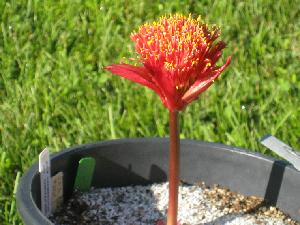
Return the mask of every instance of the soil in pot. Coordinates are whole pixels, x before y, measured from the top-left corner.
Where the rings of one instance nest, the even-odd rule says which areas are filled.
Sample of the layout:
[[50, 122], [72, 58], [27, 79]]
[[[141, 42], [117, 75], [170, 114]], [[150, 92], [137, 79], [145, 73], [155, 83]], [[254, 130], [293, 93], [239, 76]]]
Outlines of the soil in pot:
[[[83, 193], [76, 191], [73, 195], [50, 219], [54, 224], [61, 225], [71, 225], [75, 224], [90, 225], [98, 224], [105, 225], [154, 225], [159, 220], [164, 219], [167, 211], [168, 191], [168, 183], [162, 183], [145, 186], [132, 186], [116, 188], [107, 188], [93, 189], [88, 192]], [[210, 188], [201, 183], [192, 185], [181, 183], [179, 191], [179, 211], [178, 216], [182, 225], [201, 225], [199, 224], [211, 225], [215, 224], [238, 225], [242, 224], [249, 225], [257, 224], [258, 225], [269, 224], [284, 225], [298, 225], [299, 223], [293, 220], [276, 208], [269, 205], [261, 199], [253, 196], [247, 197], [220, 187], [216, 186]]]

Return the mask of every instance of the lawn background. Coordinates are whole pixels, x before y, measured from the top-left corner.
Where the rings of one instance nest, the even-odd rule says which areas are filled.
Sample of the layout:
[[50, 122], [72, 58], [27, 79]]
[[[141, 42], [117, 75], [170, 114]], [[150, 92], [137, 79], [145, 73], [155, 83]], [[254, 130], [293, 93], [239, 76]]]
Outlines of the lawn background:
[[224, 52], [225, 56], [233, 55], [232, 64], [210, 89], [201, 95], [198, 101], [190, 105], [181, 116], [181, 137], [227, 144], [249, 149], [267, 154], [272, 154], [259, 144], [258, 140], [266, 134], [273, 134], [296, 149], [300, 149], [300, 112], [299, 108], [300, 70], [300, 1], [273, 1], [265, 0], [244, 2], [228, 0], [211, 1], [175, 0], [163, 1], [149, 0], [57, 1], [13, 0], [15, 1], [0, 1], [0, 171], [0, 224], [21, 224], [16, 212], [14, 195], [20, 176], [37, 158], [40, 151], [47, 145], [54, 152], [73, 145], [114, 138], [135, 137], [163, 137], [168, 135], [168, 114], [155, 94], [149, 90], [103, 71], [103, 66], [112, 63], [117, 63], [127, 57], [133, 57], [133, 46], [129, 37], [130, 33], [145, 21], [152, 21], [162, 15], [177, 12], [195, 15], [201, 14], [207, 23], [220, 25], [222, 29], [222, 39], [229, 44]]

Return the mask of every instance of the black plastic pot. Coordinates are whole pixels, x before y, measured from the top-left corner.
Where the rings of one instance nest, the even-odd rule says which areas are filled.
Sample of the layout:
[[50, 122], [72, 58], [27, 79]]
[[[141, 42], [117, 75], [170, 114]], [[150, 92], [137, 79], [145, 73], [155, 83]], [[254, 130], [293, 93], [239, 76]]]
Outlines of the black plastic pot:
[[[245, 195], [253, 195], [262, 197], [278, 207], [294, 219], [300, 222], [300, 173], [287, 163], [257, 154], [247, 152], [241, 149], [219, 144], [188, 140], [181, 140], [181, 179], [189, 183], [203, 181], [209, 185], [217, 184], [229, 188], [233, 191], [237, 191]], [[52, 175], [62, 170], [64, 174], [64, 195], [66, 200], [72, 193], [73, 187], [78, 162], [82, 157], [91, 156], [96, 159], [96, 167], [92, 185], [96, 187], [110, 187], [141, 184], [166, 181], [168, 174], [168, 139], [151, 138], [147, 139], [123, 139], [82, 145], [67, 149], [51, 157]], [[17, 206], [24, 223], [28, 225], [36, 225], [53, 224], [40, 213], [40, 180], [38, 170], [38, 164], [34, 164], [22, 177], [17, 194]]]

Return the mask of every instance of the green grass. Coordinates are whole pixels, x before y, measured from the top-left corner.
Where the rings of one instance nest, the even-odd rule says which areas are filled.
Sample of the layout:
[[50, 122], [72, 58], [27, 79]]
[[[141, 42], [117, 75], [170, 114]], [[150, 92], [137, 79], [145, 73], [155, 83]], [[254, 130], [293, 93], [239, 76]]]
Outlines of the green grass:
[[15, 208], [15, 188], [20, 176], [37, 158], [39, 152], [47, 145], [54, 152], [73, 145], [112, 138], [168, 136], [168, 114], [154, 93], [144, 88], [103, 71], [103, 66], [112, 63], [118, 63], [124, 57], [132, 57], [133, 46], [129, 38], [130, 32], [146, 21], [151, 21], [167, 13], [178, 12], [196, 15], [201, 14], [207, 22], [222, 25], [222, 39], [229, 43], [224, 55], [233, 55], [233, 62], [219, 80], [181, 115], [181, 137], [223, 143], [249, 149], [267, 154], [272, 154], [257, 142], [265, 134], [273, 134], [296, 149], [300, 149], [300, 111], [299, 107], [300, 87], [300, 1], [270, 1], [266, 0], [241, 2], [229, 0], [211, 1], [178, 0], [160, 1], [155, 0], [83, 1], [57, 1], [13, 0], [0, 2], [0, 171], [0, 224], [21, 224]]

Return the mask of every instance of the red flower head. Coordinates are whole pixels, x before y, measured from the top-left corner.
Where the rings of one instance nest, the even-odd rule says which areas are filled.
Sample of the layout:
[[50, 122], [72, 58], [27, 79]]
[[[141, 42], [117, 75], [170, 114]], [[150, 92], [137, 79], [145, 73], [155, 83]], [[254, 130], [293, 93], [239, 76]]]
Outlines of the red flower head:
[[177, 14], [167, 17], [161, 17], [159, 21], [151, 24], [145, 24], [140, 27], [138, 31], [131, 34], [131, 38], [135, 44], [136, 51], [140, 56], [140, 60], [143, 66], [136, 66], [125, 64], [111, 65], [106, 67], [106, 69], [118, 75], [138, 83], [151, 89], [159, 95], [164, 105], [171, 111], [180, 111], [189, 103], [196, 99], [201, 92], [205, 91], [231, 62], [230, 56], [222, 67], [215, 64], [222, 55], [222, 51], [225, 47], [225, 43], [221, 41], [214, 44], [216, 39], [220, 36], [220, 29], [214, 26], [210, 29], [200, 18], [194, 19], [191, 16], [187, 17]]

